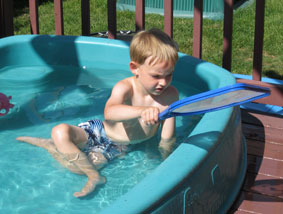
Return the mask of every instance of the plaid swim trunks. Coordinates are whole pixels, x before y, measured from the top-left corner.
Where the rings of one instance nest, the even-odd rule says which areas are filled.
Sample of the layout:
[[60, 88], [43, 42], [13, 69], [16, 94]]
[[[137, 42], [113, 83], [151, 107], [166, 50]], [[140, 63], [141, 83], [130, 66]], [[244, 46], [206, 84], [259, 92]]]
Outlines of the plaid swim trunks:
[[127, 150], [127, 146], [123, 145], [120, 145], [110, 140], [106, 135], [102, 121], [100, 120], [94, 119], [96, 120], [89, 120], [89, 121], [78, 124], [80, 128], [84, 129], [88, 137], [88, 140], [85, 146], [82, 150], [82, 151], [88, 155], [91, 152], [95, 152], [102, 153], [104, 156], [108, 161], [112, 160], [116, 157], [123, 155]]

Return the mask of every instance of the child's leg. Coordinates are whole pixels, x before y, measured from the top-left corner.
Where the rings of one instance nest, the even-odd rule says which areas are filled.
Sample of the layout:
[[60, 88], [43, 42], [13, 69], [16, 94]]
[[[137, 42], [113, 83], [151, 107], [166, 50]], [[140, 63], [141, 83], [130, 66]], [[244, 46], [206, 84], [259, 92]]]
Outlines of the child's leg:
[[[29, 143], [33, 145], [41, 147], [47, 150], [58, 162], [71, 171], [77, 173], [82, 174], [86, 174], [88, 177], [88, 181], [81, 191], [74, 193], [74, 196], [79, 197], [84, 196], [93, 191], [96, 185], [105, 183], [105, 178], [100, 176], [99, 174], [93, 166], [89, 161], [84, 153], [79, 150], [78, 145], [87, 141], [87, 136], [84, 130], [78, 127], [65, 124], [61, 124], [52, 128], [52, 139], [44, 139], [29, 137], [18, 137], [17, 140]], [[98, 158], [97, 164], [93, 163], [95, 165], [104, 165], [105, 158]], [[102, 168], [98, 166], [97, 168]]]
[[56, 148], [52, 140], [53, 139], [48, 139], [32, 137], [24, 136], [19, 136], [21, 137], [17, 137], [16, 140], [28, 143], [36, 146], [41, 147], [47, 150], [48, 151], [52, 151], [56, 149]]
[[106, 180], [104, 177], [100, 176], [98, 172], [93, 168], [93, 165], [91, 165], [87, 157], [84, 153], [80, 151], [79, 153], [64, 153], [65, 158], [71, 163], [72, 163], [79, 168], [78, 169], [88, 176], [88, 180], [84, 187], [82, 188], [80, 192], [75, 192], [74, 195], [76, 197], [81, 197], [85, 196], [90, 193], [95, 189], [96, 185], [102, 184], [106, 182]]
[[52, 133], [51, 133], [53, 141], [57, 148], [59, 152], [63, 154], [68, 161], [78, 167], [82, 172], [88, 176], [88, 181], [81, 191], [74, 193], [74, 197], [80, 197], [84, 196], [93, 191], [96, 185], [105, 183], [105, 178], [100, 176], [99, 174], [93, 166], [89, 161], [85, 153], [81, 152], [77, 145], [87, 141], [87, 136], [84, 130], [78, 127], [65, 124], [61, 124], [56, 126], [52, 129]]
[[53, 158], [61, 164], [61, 165], [69, 170], [74, 173], [80, 174], [84, 174], [78, 167], [66, 160], [66, 159], [63, 154], [59, 152], [54, 144], [52, 139], [48, 139], [33, 137], [23, 136], [19, 136], [21, 137], [17, 137], [16, 140], [34, 145], [45, 149], [51, 154]]
[[108, 161], [104, 156], [102, 153], [95, 152], [91, 151], [92, 152], [89, 152], [88, 156], [88, 160], [94, 165], [97, 170], [101, 169], [102, 168], [106, 165]]

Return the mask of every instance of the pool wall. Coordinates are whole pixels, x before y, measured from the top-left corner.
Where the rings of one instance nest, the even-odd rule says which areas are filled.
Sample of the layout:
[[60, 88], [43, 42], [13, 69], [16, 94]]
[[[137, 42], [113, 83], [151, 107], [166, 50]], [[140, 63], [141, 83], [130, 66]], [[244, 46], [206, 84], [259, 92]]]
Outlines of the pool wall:
[[[242, 133], [240, 111], [239, 107], [235, 107], [205, 114], [193, 130], [173, 153], [159, 166], [155, 170], [132, 189], [107, 208], [101, 211], [102, 214], [113, 214], [156, 213], [160, 214], [173, 213], [225, 213], [232, 204], [242, 184], [246, 169], [246, 146]], [[0, 40], [0, 69], [10, 66], [37, 65], [43, 65], [53, 66], [58, 65], [77, 66], [81, 68], [91, 67], [95, 64], [101, 65], [105, 68], [124, 70], [130, 74], [128, 70], [129, 56], [128, 43], [123, 41], [86, 37], [29, 35], [8, 37]], [[235, 79], [230, 73], [218, 66], [180, 53], [173, 80], [191, 85], [201, 91], [205, 91], [236, 83]]]

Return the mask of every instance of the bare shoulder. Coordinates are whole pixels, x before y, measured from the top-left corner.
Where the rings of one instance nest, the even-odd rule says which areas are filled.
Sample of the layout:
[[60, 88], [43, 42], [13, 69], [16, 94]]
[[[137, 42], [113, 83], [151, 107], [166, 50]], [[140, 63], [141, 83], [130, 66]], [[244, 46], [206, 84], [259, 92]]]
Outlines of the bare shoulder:
[[131, 78], [127, 78], [125, 79], [124, 79], [116, 83], [116, 85], [114, 86], [112, 90], [112, 94], [122, 94], [120, 93], [125, 94], [132, 93], [132, 90], [133, 86], [132, 88]]
[[105, 108], [106, 109], [110, 106], [117, 104], [121, 104], [127, 102], [127, 101], [132, 95], [133, 88], [131, 82], [130, 78], [126, 78], [116, 83], [114, 87], [113, 86], [111, 94], [110, 96], [106, 103]]

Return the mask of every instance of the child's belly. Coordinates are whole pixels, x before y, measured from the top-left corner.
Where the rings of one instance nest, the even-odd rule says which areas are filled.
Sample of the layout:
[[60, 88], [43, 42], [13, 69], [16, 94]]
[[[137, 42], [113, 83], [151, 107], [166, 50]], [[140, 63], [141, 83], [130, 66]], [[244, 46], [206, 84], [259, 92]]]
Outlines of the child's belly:
[[115, 142], [123, 144], [134, 144], [139, 143], [148, 139], [154, 136], [158, 130], [159, 124], [149, 126], [144, 124], [138, 120], [133, 120], [131, 121], [123, 122], [119, 122], [105, 121], [103, 122], [105, 130], [107, 137], [108, 137]]

